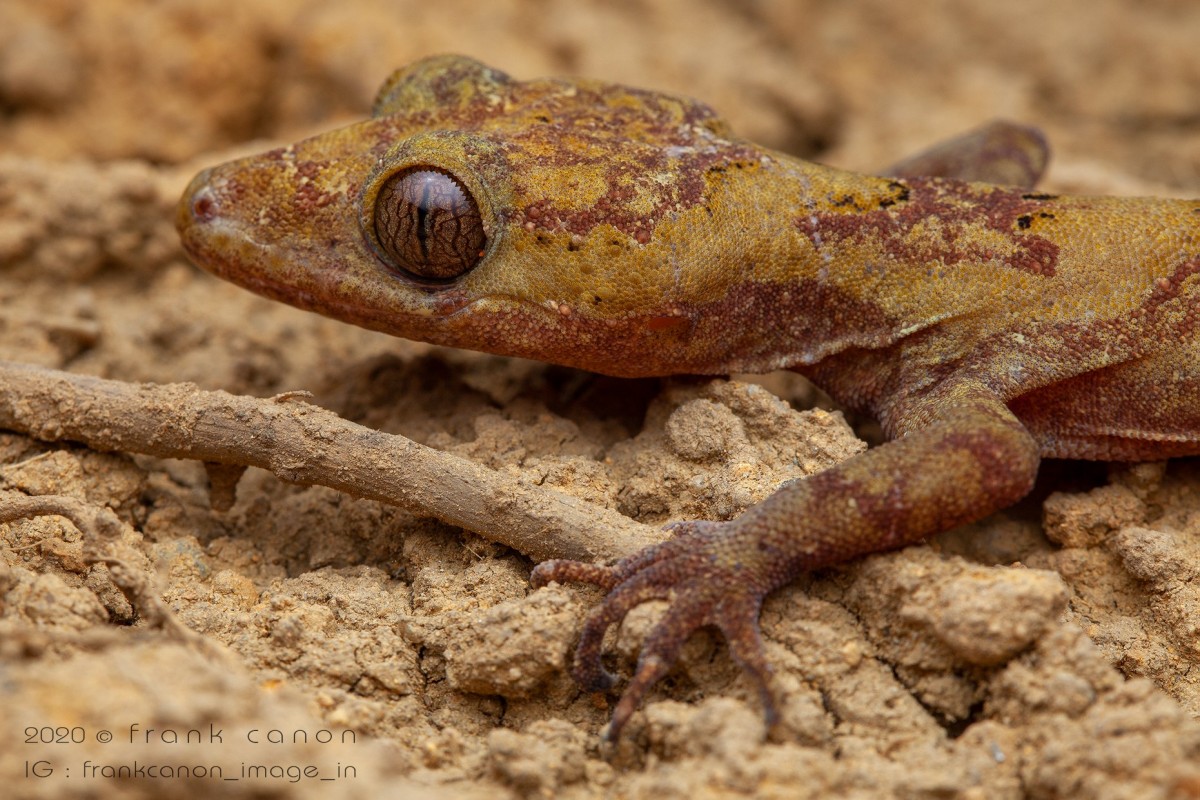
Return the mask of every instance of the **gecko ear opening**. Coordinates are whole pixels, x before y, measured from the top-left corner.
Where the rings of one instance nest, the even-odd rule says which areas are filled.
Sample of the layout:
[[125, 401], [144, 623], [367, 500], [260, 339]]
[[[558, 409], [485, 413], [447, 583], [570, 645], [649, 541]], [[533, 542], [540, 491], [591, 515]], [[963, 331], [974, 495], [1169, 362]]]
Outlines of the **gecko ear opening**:
[[450, 172], [434, 166], [413, 165], [394, 173], [384, 181], [374, 199], [373, 215], [373, 234], [378, 245], [393, 267], [419, 280], [437, 282], [454, 280], [474, 268], [486, 253], [487, 237], [479, 205], [466, 186]]

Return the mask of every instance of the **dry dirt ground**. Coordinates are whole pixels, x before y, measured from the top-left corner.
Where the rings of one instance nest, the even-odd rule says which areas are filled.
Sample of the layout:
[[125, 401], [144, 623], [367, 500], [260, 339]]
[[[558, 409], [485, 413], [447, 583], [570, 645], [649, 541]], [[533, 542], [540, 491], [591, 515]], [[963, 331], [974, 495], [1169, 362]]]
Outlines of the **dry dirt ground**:
[[[1036, 500], [930, 543], [805, 578], [769, 598], [762, 621], [784, 701], [782, 726], [768, 738], [756, 698], [714, 634], [694, 637], [678, 669], [654, 692], [614, 753], [598, 747], [608, 702], [577, 691], [563, 669], [583, 614], [598, 595], [579, 586], [529, 590], [530, 560], [478, 537], [405, 511], [250, 472], [229, 512], [212, 511], [199, 465], [95, 452], [0, 432], [0, 491], [64, 495], [116, 511], [120, 533], [95, 543], [59, 516], [0, 524], [0, 794], [9, 797], [704, 797], [1169, 798], [1200, 797], [1200, 471], [1189, 461], [1115, 468], [1052, 467]], [[0, 4], [0, 358], [128, 381], [180, 382], [262, 396], [303, 388], [336, 412], [656, 524], [684, 516], [728, 518], [784, 481], [823, 467], [863, 447], [838, 413], [812, 409], [812, 392], [790, 375], [736, 382], [628, 382], [389, 339], [266, 302], [199, 272], [181, 254], [171, 224], [175, 198], [199, 166], [355, 119], [391, 69], [430, 52], [466, 52], [520, 77], [572, 72], [705, 98], [746, 136], [807, 157], [866, 170], [998, 115], [1042, 125], [1057, 148], [1047, 186], [1058, 191], [1200, 195], [1200, 6], [1192, 0], [849, 3], [826, 0], [626, 0], [619, 2], [316, 0], [166, 2], [6, 0]], [[613, 637], [611, 666], [627, 675], [641, 636], [660, 608], [644, 607]], [[164, 627], [156, 597], [197, 637]]]

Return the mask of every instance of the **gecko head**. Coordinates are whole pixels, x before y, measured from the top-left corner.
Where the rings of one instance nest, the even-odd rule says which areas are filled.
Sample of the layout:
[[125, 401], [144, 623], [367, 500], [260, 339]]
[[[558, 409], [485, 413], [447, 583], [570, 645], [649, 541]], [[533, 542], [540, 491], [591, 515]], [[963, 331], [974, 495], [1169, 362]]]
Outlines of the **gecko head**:
[[199, 266], [258, 293], [342, 320], [415, 340], [550, 361], [623, 376], [737, 369], [738, 332], [713, 329], [714, 304], [724, 302], [740, 270], [713, 263], [729, 248], [706, 230], [735, 236], [759, 215], [732, 173], [749, 180], [766, 156], [754, 146], [731, 139], [723, 122], [705, 105], [678, 97], [586, 80], [517, 80], [465, 57], [429, 58], [396, 72], [381, 88], [371, 119], [279, 149], [212, 168], [197, 175], [181, 199], [176, 223], [185, 249]]

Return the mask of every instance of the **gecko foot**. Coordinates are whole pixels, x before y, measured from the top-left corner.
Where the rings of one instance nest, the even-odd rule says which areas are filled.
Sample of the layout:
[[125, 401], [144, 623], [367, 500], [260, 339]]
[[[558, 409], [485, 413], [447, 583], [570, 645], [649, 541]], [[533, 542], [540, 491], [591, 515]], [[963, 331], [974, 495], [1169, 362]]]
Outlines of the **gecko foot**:
[[700, 627], [713, 626], [721, 631], [735, 660], [747, 673], [760, 693], [769, 727], [777, 721], [777, 709], [769, 686], [771, 673], [758, 624], [763, 597], [773, 588], [770, 573], [762, 559], [736, 557], [746, 552], [735, 523], [692, 521], [670, 525], [676, 537], [605, 567], [569, 560], [551, 560], [536, 566], [531, 579], [536, 588], [551, 581], [592, 583], [610, 591], [586, 619], [575, 655], [573, 677], [588, 691], [608, 691], [617, 681], [601, 664], [602, 637], [610, 626], [620, 622], [632, 608], [648, 600], [670, 599], [670, 608], [645, 639], [635, 672], [618, 701], [604, 738], [614, 742], [650, 688], [669, 672], [690, 635]]

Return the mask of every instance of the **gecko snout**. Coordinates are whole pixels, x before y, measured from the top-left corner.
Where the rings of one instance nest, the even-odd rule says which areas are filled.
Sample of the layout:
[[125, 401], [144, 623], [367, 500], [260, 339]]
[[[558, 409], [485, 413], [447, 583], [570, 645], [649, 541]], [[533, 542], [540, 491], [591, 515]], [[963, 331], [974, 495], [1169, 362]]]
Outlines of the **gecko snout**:
[[210, 182], [213, 168], [207, 168], [198, 173], [189, 184], [182, 195], [177, 214], [177, 226], [182, 233], [186, 225], [208, 222], [216, 216], [219, 210], [219, 204]]

